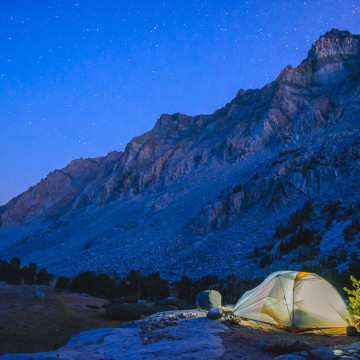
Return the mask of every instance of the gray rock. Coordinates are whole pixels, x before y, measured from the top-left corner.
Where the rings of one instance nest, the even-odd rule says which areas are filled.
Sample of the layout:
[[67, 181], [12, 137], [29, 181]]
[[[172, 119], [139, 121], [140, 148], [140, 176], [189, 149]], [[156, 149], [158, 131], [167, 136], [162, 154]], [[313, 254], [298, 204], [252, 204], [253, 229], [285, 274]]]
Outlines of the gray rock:
[[195, 301], [197, 306], [201, 309], [203, 309], [208, 310], [212, 308], [221, 308], [221, 295], [218, 291], [212, 290], [206, 290], [206, 291], [198, 293], [196, 296]]
[[351, 326], [347, 326], [346, 329], [346, 335], [349, 336], [358, 336], [359, 334], [356, 328], [357, 327]]
[[220, 308], [212, 308], [207, 312], [207, 316], [206, 316], [208, 319], [217, 320], [221, 318], [222, 316], [222, 312]]

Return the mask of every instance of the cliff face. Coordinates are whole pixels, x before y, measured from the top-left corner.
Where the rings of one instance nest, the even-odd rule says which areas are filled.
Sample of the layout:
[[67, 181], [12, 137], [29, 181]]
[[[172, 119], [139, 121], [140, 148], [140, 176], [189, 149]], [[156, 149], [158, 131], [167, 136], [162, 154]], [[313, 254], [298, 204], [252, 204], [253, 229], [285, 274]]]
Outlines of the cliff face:
[[[76, 251], [87, 260], [87, 265], [96, 269], [98, 263], [91, 256], [91, 247], [100, 251], [98, 238], [106, 238], [106, 248], [124, 254], [120, 261], [131, 262], [121, 267], [143, 266], [146, 271], [155, 267], [151, 258], [173, 253], [172, 261], [178, 262], [177, 257], [185, 261], [199, 249], [208, 247], [208, 237], [219, 239], [232, 232], [244, 221], [256, 232], [257, 225], [252, 226], [252, 213], [259, 211], [265, 214], [277, 213], [282, 218], [306, 199], [338, 196], [358, 181], [358, 159], [357, 140], [360, 122], [360, 36], [345, 31], [331, 30], [314, 43], [306, 59], [296, 68], [287, 65], [275, 81], [261, 89], [240, 91], [232, 101], [211, 115], [188, 116], [182, 114], [162, 115], [152, 130], [132, 140], [123, 152], [113, 152], [102, 158], [75, 160], [64, 169], [54, 171], [45, 179], [1, 208], [0, 250], [5, 255], [18, 254], [30, 259], [33, 247], [39, 250], [45, 244], [58, 250], [59, 241], [52, 238], [54, 231], [61, 232], [59, 236], [80, 244], [86, 240], [92, 244], [86, 249], [80, 246]], [[276, 224], [270, 214], [261, 226], [269, 239]], [[134, 246], [147, 247], [149, 237], [153, 246], [148, 253], [136, 254]], [[86, 233], [97, 220], [97, 236], [79, 234], [74, 227]], [[171, 260], [165, 258], [158, 270], [169, 269]], [[26, 241], [12, 231], [20, 225], [22, 234], [26, 234]], [[161, 236], [151, 231], [161, 226]], [[254, 240], [253, 244], [248, 243], [249, 251], [258, 243]], [[50, 265], [55, 262], [45, 257], [44, 262]], [[221, 271], [219, 264], [209, 270]], [[60, 248], [65, 257], [65, 245]], [[242, 234], [235, 242], [242, 242]], [[134, 224], [129, 228], [129, 218]], [[14, 240], [9, 242], [10, 233]]]

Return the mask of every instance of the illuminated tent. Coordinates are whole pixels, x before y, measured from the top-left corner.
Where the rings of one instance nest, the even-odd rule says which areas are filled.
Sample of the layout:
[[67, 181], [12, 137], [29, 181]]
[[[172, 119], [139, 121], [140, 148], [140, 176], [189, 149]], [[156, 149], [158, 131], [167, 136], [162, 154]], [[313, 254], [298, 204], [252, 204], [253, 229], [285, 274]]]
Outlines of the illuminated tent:
[[312, 273], [293, 271], [279, 271], [271, 274], [258, 286], [252, 290], [248, 291], [243, 295], [235, 306], [233, 311], [235, 315], [245, 318], [275, 325], [281, 328], [286, 328], [295, 331], [318, 328], [326, 328], [345, 327], [353, 324], [354, 322], [352, 317], [347, 310], [344, 301], [337, 291], [325, 280], [317, 275]]

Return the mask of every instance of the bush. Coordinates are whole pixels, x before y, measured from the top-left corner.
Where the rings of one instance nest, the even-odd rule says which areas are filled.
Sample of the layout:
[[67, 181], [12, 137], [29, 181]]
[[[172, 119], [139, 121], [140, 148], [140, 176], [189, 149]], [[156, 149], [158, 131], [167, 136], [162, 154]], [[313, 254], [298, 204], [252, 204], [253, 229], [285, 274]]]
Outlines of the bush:
[[266, 267], [266, 266], [271, 264], [271, 258], [269, 253], [266, 253], [262, 258], [260, 262], [260, 267], [262, 268]]
[[141, 317], [141, 312], [137, 304], [115, 304], [115, 303], [107, 306], [105, 310], [105, 314], [107, 318], [115, 320], [121, 320], [126, 321], [139, 320]]
[[90, 309], [94, 309], [99, 310], [100, 308], [100, 306], [92, 304], [87, 304], [86, 307]]
[[64, 290], [69, 288], [71, 284], [71, 278], [66, 277], [62, 276], [60, 276], [57, 281], [55, 287], [56, 289], [60, 290]]
[[354, 290], [349, 289], [346, 287], [344, 287], [344, 291], [349, 295], [350, 305], [349, 303], [348, 310], [354, 315], [360, 315], [360, 280], [358, 280], [353, 276], [351, 274], [350, 279], [352, 283], [352, 288], [353, 286]]
[[138, 301], [137, 297], [132, 295], [128, 295], [130, 296], [126, 296], [123, 298], [123, 302], [128, 303], [137, 303]]
[[151, 305], [141, 304], [140, 309], [141, 313], [146, 316], [152, 315], [156, 313], [167, 311], [169, 311], [169, 308], [156, 305]]
[[309, 220], [313, 211], [313, 208], [311, 200], [307, 200], [304, 205], [303, 209], [299, 210], [296, 211], [290, 214], [290, 219], [287, 224], [288, 225], [283, 225], [281, 224], [275, 228], [275, 236], [278, 238], [282, 238], [288, 235], [293, 233], [297, 230], [299, 226], [302, 226], [305, 221]]
[[125, 302], [124, 299], [118, 298], [113, 298], [111, 301], [111, 303], [123, 304]]
[[321, 242], [321, 238], [319, 234], [318, 236], [316, 230], [312, 228], [309, 229], [301, 227], [300, 228], [297, 233], [293, 234], [290, 238], [286, 240], [282, 240], [281, 245], [280, 243], [279, 250], [280, 254], [287, 254], [291, 252], [300, 246], [313, 247], [315, 251], [317, 245]]
[[344, 239], [347, 241], [354, 241], [356, 237], [357, 233], [358, 235], [360, 231], [360, 224], [358, 220], [353, 220], [351, 224], [346, 227], [343, 232], [344, 232]]
[[166, 308], [175, 308], [178, 310], [184, 310], [193, 309], [194, 307], [187, 302], [183, 300], [179, 299], [165, 299], [155, 302], [155, 305], [158, 306]]
[[242, 184], [238, 185], [233, 188], [233, 192], [234, 194], [239, 192], [242, 191], [242, 185], [240, 185]]

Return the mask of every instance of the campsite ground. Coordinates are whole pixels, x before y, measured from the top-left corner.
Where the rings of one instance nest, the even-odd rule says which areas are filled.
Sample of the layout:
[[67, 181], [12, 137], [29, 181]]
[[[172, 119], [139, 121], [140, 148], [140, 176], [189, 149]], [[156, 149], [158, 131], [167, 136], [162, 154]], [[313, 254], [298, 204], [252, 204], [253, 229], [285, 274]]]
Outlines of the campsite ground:
[[316, 348], [340, 346], [348, 345], [360, 340], [359, 338], [346, 336], [345, 329], [333, 329], [309, 331], [295, 334], [278, 329], [272, 326], [264, 325], [250, 321], [241, 321], [240, 325], [231, 326], [229, 330], [221, 335], [226, 352], [223, 356], [223, 360], [238, 359], [273, 359], [277, 356], [291, 352], [290, 348], [296, 341], [308, 343], [311, 348]]
[[[103, 315], [104, 309], [98, 310], [86, 308], [87, 304], [102, 306], [107, 300], [84, 296], [74, 293], [57, 292], [53, 287], [36, 285], [13, 285], [0, 283], [0, 355], [10, 353], [49, 351], [66, 344], [70, 338], [82, 331], [104, 327], [118, 327], [121, 322], [107, 320]], [[44, 296], [36, 296], [37, 291], [44, 294]]]
[[[101, 307], [106, 300], [83, 296], [79, 294], [57, 292], [54, 288], [43, 286], [12, 285], [0, 283], [0, 354], [48, 351], [66, 344], [70, 338], [79, 333], [89, 329], [118, 327], [120, 322], [107, 320], [103, 314], [103, 310], [93, 310], [86, 307], [87, 304], [97, 305]], [[252, 322], [241, 321], [240, 325], [227, 322], [226, 331], [219, 332], [225, 352], [220, 358], [225, 360], [236, 359], [273, 359], [282, 353], [290, 353], [286, 349], [297, 340], [305, 341], [313, 348], [343, 346], [359, 340], [359, 338], [347, 337], [344, 329], [336, 330], [316, 331], [294, 334], [280, 330], [276, 328]], [[45, 296], [36, 296], [37, 291], [43, 292]], [[190, 336], [185, 340], [189, 343], [194, 340]], [[215, 324], [212, 319], [204, 324]], [[264, 347], [269, 349], [273, 352], [264, 351]], [[187, 326], [192, 326], [190, 321]], [[265, 345], [259, 347], [259, 343]]]

